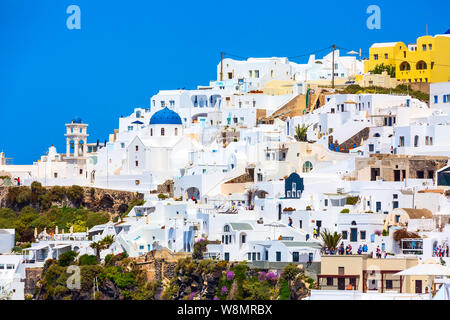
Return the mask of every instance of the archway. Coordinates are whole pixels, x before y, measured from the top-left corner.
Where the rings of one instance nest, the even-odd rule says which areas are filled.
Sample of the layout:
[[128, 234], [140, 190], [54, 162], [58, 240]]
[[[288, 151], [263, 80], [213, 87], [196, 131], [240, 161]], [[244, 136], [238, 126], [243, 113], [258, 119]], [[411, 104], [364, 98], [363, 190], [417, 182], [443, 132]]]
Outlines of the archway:
[[400, 67], [400, 71], [409, 71], [411, 68], [409, 63], [405, 61], [401, 63], [399, 69]]
[[196, 187], [191, 187], [186, 190], [188, 200], [189, 199], [193, 199], [198, 200], [200, 197], [200, 192], [198, 188]]

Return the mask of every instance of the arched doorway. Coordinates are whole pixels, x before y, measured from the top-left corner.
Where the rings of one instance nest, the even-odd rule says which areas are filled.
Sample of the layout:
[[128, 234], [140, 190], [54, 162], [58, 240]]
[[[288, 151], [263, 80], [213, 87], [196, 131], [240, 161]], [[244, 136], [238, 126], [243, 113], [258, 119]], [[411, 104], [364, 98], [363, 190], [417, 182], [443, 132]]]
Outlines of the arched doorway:
[[196, 187], [191, 187], [186, 190], [188, 200], [189, 199], [193, 199], [198, 200], [200, 197], [200, 193], [198, 188]]

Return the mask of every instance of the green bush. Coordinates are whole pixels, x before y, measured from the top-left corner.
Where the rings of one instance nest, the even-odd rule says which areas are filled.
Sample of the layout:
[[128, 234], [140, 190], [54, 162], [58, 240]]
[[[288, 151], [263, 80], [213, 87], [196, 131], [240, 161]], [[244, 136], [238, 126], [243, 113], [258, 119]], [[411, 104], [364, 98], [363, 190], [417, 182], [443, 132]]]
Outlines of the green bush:
[[58, 261], [58, 265], [63, 267], [68, 266], [75, 261], [77, 254], [75, 251], [70, 250], [60, 255], [59, 256]]
[[85, 265], [95, 265], [99, 262], [97, 262], [97, 258], [95, 255], [91, 255], [85, 254], [81, 256], [80, 255], [78, 262], [78, 263], [80, 266]]
[[351, 211], [347, 208], [345, 208], [341, 210], [340, 213], [348, 213]]

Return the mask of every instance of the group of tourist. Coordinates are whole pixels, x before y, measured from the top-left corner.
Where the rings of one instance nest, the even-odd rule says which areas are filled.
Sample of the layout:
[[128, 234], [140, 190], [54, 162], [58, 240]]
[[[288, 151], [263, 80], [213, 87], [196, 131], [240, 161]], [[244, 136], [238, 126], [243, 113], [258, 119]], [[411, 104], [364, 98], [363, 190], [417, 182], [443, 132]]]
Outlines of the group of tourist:
[[449, 247], [448, 245], [444, 246], [445, 245], [438, 245], [440, 246], [435, 246], [433, 250], [433, 256], [436, 257], [449, 257]]

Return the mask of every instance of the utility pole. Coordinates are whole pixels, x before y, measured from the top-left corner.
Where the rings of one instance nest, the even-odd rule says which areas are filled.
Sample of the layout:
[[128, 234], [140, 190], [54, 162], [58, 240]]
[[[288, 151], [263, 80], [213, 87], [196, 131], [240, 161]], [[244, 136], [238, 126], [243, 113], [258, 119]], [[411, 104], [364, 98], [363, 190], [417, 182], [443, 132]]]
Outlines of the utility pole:
[[335, 86], [334, 83], [334, 76], [335, 62], [335, 58], [334, 60], [335, 54], [335, 47], [336, 47], [333, 43], [332, 48], [333, 48], [332, 55], [332, 86], [333, 90]]
[[222, 50], [221, 52], [221, 60], [220, 75], [220, 81], [223, 81], [223, 56], [224, 52]]

